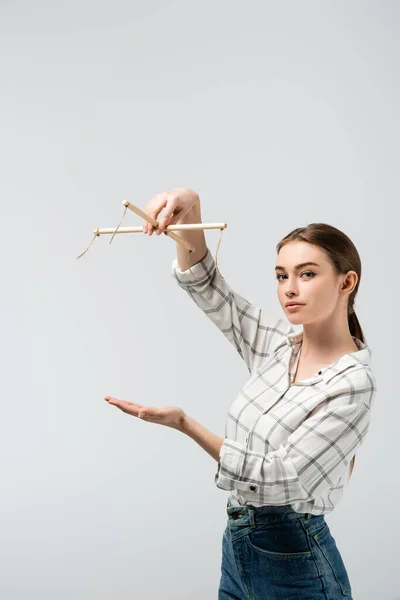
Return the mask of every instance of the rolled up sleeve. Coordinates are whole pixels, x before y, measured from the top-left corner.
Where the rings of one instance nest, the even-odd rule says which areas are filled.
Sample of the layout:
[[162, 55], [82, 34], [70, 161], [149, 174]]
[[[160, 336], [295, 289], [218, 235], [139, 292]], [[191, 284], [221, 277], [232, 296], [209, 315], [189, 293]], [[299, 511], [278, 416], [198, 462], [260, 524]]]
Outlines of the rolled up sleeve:
[[209, 249], [204, 258], [189, 269], [183, 271], [178, 267], [177, 258], [172, 261], [172, 273], [179, 286], [185, 290], [196, 304], [204, 313], [220, 330], [234, 347], [245, 362], [250, 374], [272, 351], [293, 329], [289, 323], [252, 303], [233, 290], [217, 271], [215, 261]]

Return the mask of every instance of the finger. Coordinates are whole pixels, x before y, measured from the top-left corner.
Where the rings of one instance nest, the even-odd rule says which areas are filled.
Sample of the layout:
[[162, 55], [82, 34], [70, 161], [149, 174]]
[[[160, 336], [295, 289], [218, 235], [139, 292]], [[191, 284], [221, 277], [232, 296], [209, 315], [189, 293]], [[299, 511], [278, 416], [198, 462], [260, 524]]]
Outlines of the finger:
[[[148, 214], [154, 219], [159, 221], [159, 226], [157, 227], [147, 223], [147, 230], [150, 236], [155, 231], [159, 236], [160, 224], [162, 222], [162, 229], [164, 229], [169, 219], [172, 215], [178, 203], [178, 198], [176, 193], [168, 191], [170, 192], [164, 192], [155, 196], [149, 204], [149, 210]], [[164, 208], [165, 210], [163, 215], [159, 220], [159, 214]]]
[[162, 217], [159, 221], [159, 226], [156, 232], [157, 235], [160, 235], [162, 233], [169, 233], [165, 231], [165, 230], [168, 225], [172, 225], [176, 223], [180, 216], [174, 214], [173, 200], [167, 206], [164, 213]]
[[[166, 203], [167, 199], [162, 197], [166, 194], [161, 193], [154, 196], [150, 202], [145, 206], [145, 211], [148, 215], [154, 219], [157, 219], [158, 214], [162, 208]], [[154, 228], [152, 224], [147, 221], [145, 225], [147, 235], [152, 235]]]
[[104, 398], [109, 404], [115, 406], [121, 410], [126, 413], [134, 416], [138, 416], [139, 412], [143, 407], [143, 405], [134, 403], [127, 401], [120, 400], [113, 398], [108, 398], [110, 399]]
[[[153, 208], [153, 206], [157, 199], [157, 195], [153, 197], [151, 201], [147, 203], [143, 210], [146, 214], [150, 215], [150, 213]], [[149, 230], [149, 226], [150, 224], [147, 220], [143, 220], [143, 233], [147, 235]]]
[[109, 402], [122, 402], [132, 406], [140, 407], [144, 406], [143, 405], [129, 401], [124, 400], [120, 400], [114, 397], [108, 396], [107, 395], [104, 399]]
[[134, 414], [132, 411], [135, 409], [125, 406], [124, 405], [117, 401], [110, 401], [109, 404], [114, 406], [120, 410], [128, 414]]
[[139, 416], [139, 412], [141, 409], [134, 406], [131, 406], [121, 402], [110, 402], [110, 404], [111, 404], [123, 412], [132, 416], [138, 417]]

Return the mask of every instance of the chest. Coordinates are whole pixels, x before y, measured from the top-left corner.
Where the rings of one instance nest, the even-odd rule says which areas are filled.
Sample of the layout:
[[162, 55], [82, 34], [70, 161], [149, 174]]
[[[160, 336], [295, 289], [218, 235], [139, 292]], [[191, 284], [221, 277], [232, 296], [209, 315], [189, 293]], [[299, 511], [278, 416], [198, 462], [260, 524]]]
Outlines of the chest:
[[265, 452], [278, 447], [296, 429], [301, 425], [318, 403], [325, 399], [325, 389], [322, 379], [317, 376], [320, 365], [306, 365], [298, 362], [299, 357], [298, 353], [283, 349], [262, 365], [245, 384], [232, 404], [229, 409], [225, 432], [226, 437], [248, 444], [249, 449]]
[[300, 381], [314, 377], [317, 375], [321, 368], [325, 367], [319, 363], [310, 364], [304, 363], [300, 360], [296, 366], [294, 376], [292, 380], [292, 384]]
[[290, 372], [289, 377], [291, 384], [316, 377], [319, 374], [320, 370], [328, 365], [313, 361], [307, 361], [302, 358], [301, 350], [292, 355], [289, 364], [289, 370]]

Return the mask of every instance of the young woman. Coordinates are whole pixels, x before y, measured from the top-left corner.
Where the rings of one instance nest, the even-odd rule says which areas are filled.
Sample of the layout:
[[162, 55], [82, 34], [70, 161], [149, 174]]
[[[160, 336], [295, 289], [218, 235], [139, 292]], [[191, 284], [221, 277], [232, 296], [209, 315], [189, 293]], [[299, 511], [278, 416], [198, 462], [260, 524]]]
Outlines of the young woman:
[[[351, 475], [356, 452], [369, 429], [371, 407], [376, 394], [376, 382], [371, 369], [371, 354], [353, 308], [361, 277], [361, 261], [355, 246], [343, 232], [325, 223], [313, 223], [289, 232], [277, 245], [276, 275], [279, 301], [290, 323], [254, 305], [234, 291], [218, 273], [214, 259], [206, 245], [203, 229], [179, 232], [197, 248], [188, 263], [188, 252], [177, 243], [177, 256], [172, 265], [172, 272], [178, 283], [231, 342], [245, 362], [251, 375], [228, 410], [224, 439], [213, 434], [177, 407], [154, 408], [106, 397], [107, 401], [132, 415], [175, 428], [191, 437], [218, 462], [215, 480], [216, 486], [230, 492], [227, 502], [227, 522], [222, 541], [221, 577], [218, 593], [219, 600], [334, 600], [345, 597], [351, 600], [352, 592], [347, 571], [325, 518], [338, 504]], [[144, 210], [154, 218], [165, 209], [156, 232], [158, 236], [169, 224], [201, 222], [200, 198], [192, 189], [176, 188], [168, 192], [156, 195]], [[144, 233], [151, 235], [155, 229], [145, 221]], [[302, 331], [295, 333], [292, 325], [303, 325]]]

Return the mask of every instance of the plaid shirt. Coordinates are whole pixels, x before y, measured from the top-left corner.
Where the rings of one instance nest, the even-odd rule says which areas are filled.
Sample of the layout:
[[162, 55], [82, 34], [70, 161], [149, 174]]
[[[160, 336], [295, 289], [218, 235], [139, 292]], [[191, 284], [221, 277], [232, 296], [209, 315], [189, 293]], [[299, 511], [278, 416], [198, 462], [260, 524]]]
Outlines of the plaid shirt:
[[218, 273], [211, 253], [208, 248], [205, 258], [190, 268], [197, 279], [193, 280], [190, 270], [181, 271], [175, 258], [172, 264], [172, 273], [178, 283], [232, 344], [247, 365], [250, 376], [229, 408], [215, 481], [217, 487], [230, 492], [229, 499], [232, 506], [290, 505], [297, 512], [319, 515], [331, 512], [340, 500], [349, 478], [349, 463], [364, 439], [369, 427], [372, 404], [376, 393], [376, 381], [371, 369], [371, 349], [357, 338], [353, 338], [359, 350], [344, 355], [313, 377], [292, 383], [301, 347], [303, 331], [296, 334], [290, 324], [251, 303], [234, 291]]

